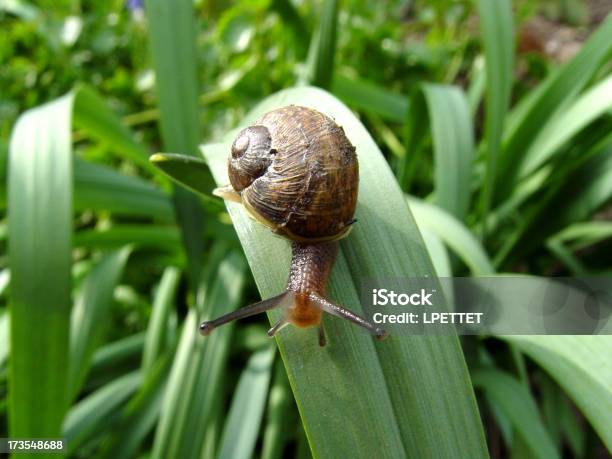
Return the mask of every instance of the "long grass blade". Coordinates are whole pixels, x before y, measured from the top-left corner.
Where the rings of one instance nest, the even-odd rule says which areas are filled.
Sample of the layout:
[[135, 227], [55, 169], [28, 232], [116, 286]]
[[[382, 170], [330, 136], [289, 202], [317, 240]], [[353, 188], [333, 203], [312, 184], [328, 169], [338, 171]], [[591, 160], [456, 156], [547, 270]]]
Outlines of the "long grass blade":
[[11, 352], [9, 382], [9, 432], [11, 436], [24, 438], [57, 437], [61, 434], [61, 424], [67, 408], [68, 397], [67, 386], [71, 290], [72, 184], [71, 116], [73, 96], [69, 95], [27, 112], [20, 117], [11, 136], [9, 163], [9, 237], [8, 252], [11, 269], [10, 325]]
[[164, 272], [154, 299], [150, 321], [147, 329], [146, 340], [143, 352], [142, 368], [145, 373], [149, 372], [157, 360], [171, 345], [168, 334], [168, 328], [170, 323], [169, 318], [174, 311], [175, 297], [181, 273], [177, 268], [169, 267]]
[[538, 408], [526, 387], [510, 375], [500, 370], [484, 369], [471, 374], [475, 386], [483, 390], [491, 404], [495, 404], [500, 411], [506, 415], [515, 431], [525, 443], [529, 450], [529, 457], [544, 459], [551, 459], [560, 457], [555, 445], [542, 421]]
[[73, 120], [75, 127], [82, 129], [95, 139], [108, 146], [111, 151], [123, 158], [131, 161], [151, 173], [157, 172], [147, 160], [149, 155], [148, 150], [141, 144], [135, 141], [132, 134], [117, 115], [112, 112], [99, 94], [89, 86], [81, 84], [74, 89], [75, 98]]
[[228, 414], [227, 419], [221, 440], [218, 455], [219, 459], [248, 459], [252, 457], [255, 447], [268, 394], [268, 390], [275, 351], [274, 347], [270, 346], [257, 352], [251, 356], [239, 380]]
[[408, 98], [396, 93], [390, 91], [385, 88], [368, 81], [356, 78], [350, 78], [341, 74], [335, 74], [333, 80], [331, 91], [346, 104], [366, 113], [378, 115], [387, 120], [403, 123], [407, 116], [409, 103]]
[[486, 88], [485, 123], [486, 155], [486, 171], [480, 199], [480, 214], [483, 227], [483, 235], [487, 234], [486, 223], [494, 190], [498, 159], [500, 152], [504, 123], [510, 99], [512, 84], [514, 53], [513, 18], [511, 0], [490, 1], [486, 0], [477, 0], [476, 4], [480, 18], [485, 56]]
[[149, 224], [135, 225], [124, 224], [113, 226], [107, 229], [91, 229], [79, 231], [75, 234], [73, 244], [75, 247], [79, 247], [99, 249], [116, 249], [132, 243], [135, 247], [178, 252], [181, 250], [181, 240], [179, 231], [176, 226], [156, 225]]
[[457, 87], [429, 84], [425, 84], [423, 90], [428, 107], [434, 150], [434, 191], [436, 204], [449, 212], [461, 221], [465, 221], [470, 199], [473, 155], [474, 151], [474, 132], [468, 102], [462, 90]]
[[408, 200], [413, 213], [420, 226], [431, 230], [451, 248], [470, 269], [473, 275], [486, 275], [494, 273], [493, 265], [486, 252], [476, 237], [472, 234], [470, 230], [448, 213], [436, 206], [412, 197]]
[[332, 82], [336, 49], [337, 32], [338, 24], [338, 0], [324, 0], [322, 8], [319, 26], [312, 37], [309, 50], [309, 58], [308, 81], [310, 84], [324, 88], [329, 88]]
[[166, 222], [174, 221], [174, 214], [171, 200], [169, 196], [151, 184], [139, 178], [121, 174], [108, 167], [75, 159], [74, 164], [74, 206], [76, 210], [104, 210], [119, 214], [135, 215], [151, 217], [157, 220]]
[[270, 391], [266, 413], [266, 423], [263, 436], [261, 459], [282, 459], [283, 455], [284, 447], [293, 426], [290, 421], [292, 413], [293, 399], [285, 370], [280, 359], [277, 359], [272, 386]]
[[67, 443], [67, 454], [69, 455], [93, 437], [97, 436], [115, 422], [121, 407], [138, 388], [143, 380], [139, 372], [133, 372], [116, 379], [80, 401], [72, 407], [65, 419], [63, 435]]
[[89, 368], [93, 353], [101, 341], [107, 326], [112, 303], [114, 290], [120, 279], [132, 248], [123, 248], [123, 249], [107, 254], [94, 266], [86, 278], [72, 310], [71, 321], [70, 352], [70, 360], [68, 384], [70, 400], [74, 399], [80, 389]]
[[[149, 24], [149, 33], [150, 45], [156, 78], [155, 87], [161, 114], [159, 122], [165, 150], [196, 156], [199, 141], [198, 112], [197, 59], [195, 49], [195, 26], [193, 14], [193, 3], [189, 0], [145, 0], [145, 9]], [[178, 187], [174, 192], [176, 214], [181, 230], [190, 267], [190, 279], [193, 289], [198, 284], [203, 250], [203, 213], [197, 198]], [[209, 173], [204, 185], [206, 189], [212, 190], [212, 179]]]

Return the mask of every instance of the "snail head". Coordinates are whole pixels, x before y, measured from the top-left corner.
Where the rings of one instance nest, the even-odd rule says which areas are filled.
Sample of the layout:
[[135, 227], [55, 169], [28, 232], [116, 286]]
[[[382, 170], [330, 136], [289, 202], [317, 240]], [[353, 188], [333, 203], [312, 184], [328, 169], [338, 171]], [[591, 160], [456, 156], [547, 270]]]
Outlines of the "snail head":
[[249, 186], [256, 179], [264, 174], [272, 162], [273, 157], [275, 153], [270, 146], [272, 142], [270, 132], [265, 126], [255, 125], [243, 129], [237, 136], [232, 145], [228, 173], [231, 184], [235, 191], [240, 192]]

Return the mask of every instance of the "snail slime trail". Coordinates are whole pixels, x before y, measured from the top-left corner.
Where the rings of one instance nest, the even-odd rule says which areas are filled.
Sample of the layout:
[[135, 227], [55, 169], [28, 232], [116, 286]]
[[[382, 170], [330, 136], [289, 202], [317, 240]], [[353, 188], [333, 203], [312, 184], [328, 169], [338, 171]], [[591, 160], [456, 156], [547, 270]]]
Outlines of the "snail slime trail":
[[346, 136], [343, 129], [327, 116], [313, 109], [292, 105], [266, 113], [252, 125], [242, 130], [233, 142], [228, 162], [229, 185], [215, 190], [214, 194], [225, 199], [241, 203], [250, 216], [276, 233], [291, 241], [292, 255], [286, 290], [281, 294], [232, 312], [213, 320], [202, 322], [199, 331], [206, 336], [216, 327], [234, 320], [251, 316], [276, 308], [283, 309], [283, 316], [267, 333], [271, 337], [289, 323], [297, 327], [318, 326], [319, 344], [324, 347], [326, 340], [321, 321], [324, 312], [346, 319], [364, 328], [378, 338], [384, 338], [388, 333], [349, 310], [329, 300], [326, 296], [326, 285], [338, 252], [338, 240], [348, 235], [354, 220], [358, 189], [358, 164], [355, 149]]

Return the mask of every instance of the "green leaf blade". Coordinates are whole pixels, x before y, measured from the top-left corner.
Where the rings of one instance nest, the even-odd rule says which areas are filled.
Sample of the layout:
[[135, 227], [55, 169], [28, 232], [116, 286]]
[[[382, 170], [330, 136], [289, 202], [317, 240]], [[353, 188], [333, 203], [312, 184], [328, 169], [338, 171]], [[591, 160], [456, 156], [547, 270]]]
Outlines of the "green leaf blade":
[[[339, 319], [324, 317], [329, 346], [318, 349], [315, 330], [286, 329], [276, 337], [312, 450], [317, 457], [334, 457], [351, 456], [357, 448], [365, 456], [386, 457], [410, 456], [427, 457], [487, 457], [486, 448], [473, 393], [457, 337], [410, 337], [392, 336], [384, 342], [376, 343], [363, 331]], [[311, 106], [333, 117], [347, 132], [360, 160], [360, 191], [356, 225], [350, 236], [341, 242], [341, 250], [329, 285], [330, 297], [360, 314], [358, 291], [360, 280], [367, 277], [434, 276], [434, 271], [421, 237], [389, 167], [368, 133], [348, 109], [326, 92], [312, 88], [297, 88], [278, 93], [260, 104], [243, 122], [243, 127], [268, 110], [290, 104]], [[289, 245], [249, 219], [238, 204], [227, 203], [229, 210], [262, 296], [266, 299], [284, 289], [290, 256]], [[219, 185], [227, 185], [226, 162], [233, 133], [229, 134], [224, 144], [206, 145], [203, 150]], [[279, 317], [276, 311], [270, 314], [271, 322]]]
[[67, 406], [67, 384], [71, 278], [72, 197], [71, 116], [73, 96], [67, 95], [53, 102], [27, 112], [21, 116], [13, 131], [10, 148], [9, 195], [9, 262], [11, 267], [10, 328], [11, 350], [9, 385], [9, 432], [11, 436], [24, 438], [57, 437], [61, 434], [61, 425]]

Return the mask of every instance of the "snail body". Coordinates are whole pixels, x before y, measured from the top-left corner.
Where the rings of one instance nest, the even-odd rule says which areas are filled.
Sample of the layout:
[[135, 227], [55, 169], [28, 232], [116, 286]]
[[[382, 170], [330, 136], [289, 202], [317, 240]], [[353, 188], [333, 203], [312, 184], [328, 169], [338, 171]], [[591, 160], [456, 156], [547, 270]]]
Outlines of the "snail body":
[[284, 310], [283, 318], [267, 332], [271, 336], [289, 323], [299, 327], [319, 326], [319, 343], [325, 345], [325, 337], [321, 323], [322, 311], [345, 318], [367, 329], [379, 338], [386, 336], [384, 331], [348, 310], [328, 300], [325, 295], [326, 284], [338, 251], [338, 240], [348, 235], [354, 220], [358, 189], [358, 164], [355, 149], [346, 136], [343, 129], [327, 116], [313, 109], [292, 105], [267, 112], [252, 125], [242, 130], [233, 142], [228, 163], [229, 186], [216, 189], [214, 193], [222, 198], [241, 203], [250, 216], [292, 242], [292, 259], [286, 291], [277, 296], [243, 308], [211, 321], [203, 322], [200, 326], [201, 333], [207, 336], [216, 326], [278, 307]]

